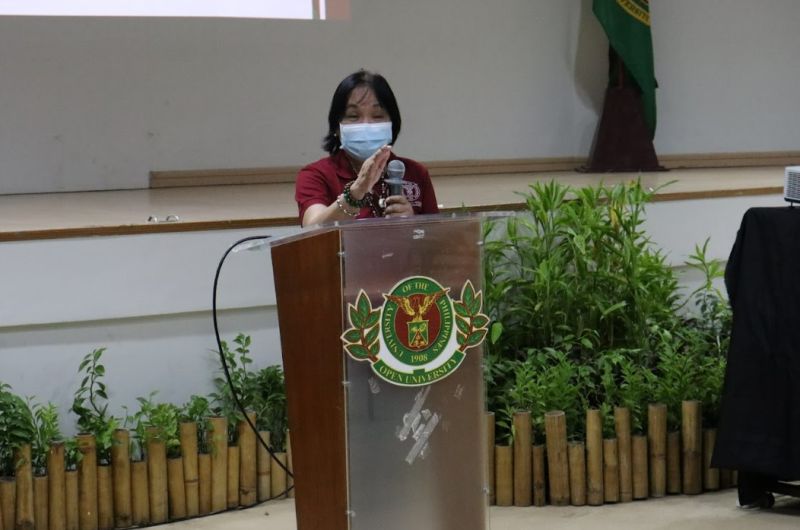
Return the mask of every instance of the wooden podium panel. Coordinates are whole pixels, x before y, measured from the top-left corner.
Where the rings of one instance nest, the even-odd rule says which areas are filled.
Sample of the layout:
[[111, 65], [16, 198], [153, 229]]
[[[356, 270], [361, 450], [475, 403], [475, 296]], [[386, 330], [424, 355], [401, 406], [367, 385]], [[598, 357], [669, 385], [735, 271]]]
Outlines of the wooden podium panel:
[[[445, 530], [485, 530], [488, 518], [486, 477], [485, 396], [482, 369], [482, 344], [468, 345], [453, 305], [464, 299], [466, 288], [471, 293], [482, 290], [482, 244], [483, 216], [422, 216], [405, 219], [364, 220], [311, 230], [273, 243], [272, 252], [293, 447], [298, 530], [403, 530], [410, 528]], [[418, 350], [412, 343], [414, 326], [385, 310], [384, 301], [412, 291], [414, 285], [423, 285], [444, 304], [425, 321], [425, 339]], [[378, 328], [359, 328], [364, 338], [368, 329], [380, 329], [372, 359], [350, 357], [342, 342], [343, 333], [357, 324], [352, 315], [359, 299], [381, 315]], [[405, 303], [412, 303], [421, 304], [425, 294], [409, 294]], [[408, 345], [399, 358], [391, 351], [399, 342]]]
[[289, 424], [292, 434], [295, 495], [298, 530], [344, 530], [348, 529], [347, 506], [345, 397], [343, 388], [344, 372], [340, 337], [342, 324], [341, 270], [339, 255], [340, 236], [338, 231], [331, 231], [272, 247], [273, 268], [280, 319], [281, 342], [288, 403]]

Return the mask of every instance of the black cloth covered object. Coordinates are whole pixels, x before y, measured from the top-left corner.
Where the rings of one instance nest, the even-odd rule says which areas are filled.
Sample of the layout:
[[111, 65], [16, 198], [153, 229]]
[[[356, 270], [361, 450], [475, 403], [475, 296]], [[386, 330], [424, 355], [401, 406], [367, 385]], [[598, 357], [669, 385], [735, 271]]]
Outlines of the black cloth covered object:
[[752, 208], [745, 213], [726, 268], [725, 282], [733, 312], [733, 324], [717, 440], [712, 461], [713, 466], [767, 475], [782, 480], [800, 479], [800, 208], [780, 208]]

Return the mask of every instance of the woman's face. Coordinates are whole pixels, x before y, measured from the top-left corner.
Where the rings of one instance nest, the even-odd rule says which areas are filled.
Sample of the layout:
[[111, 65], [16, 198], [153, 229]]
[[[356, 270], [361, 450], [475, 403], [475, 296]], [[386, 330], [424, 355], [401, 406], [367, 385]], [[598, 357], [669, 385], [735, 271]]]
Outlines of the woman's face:
[[340, 124], [376, 123], [391, 121], [389, 114], [379, 103], [372, 89], [367, 86], [358, 86], [351, 91], [348, 100], [344, 115]]

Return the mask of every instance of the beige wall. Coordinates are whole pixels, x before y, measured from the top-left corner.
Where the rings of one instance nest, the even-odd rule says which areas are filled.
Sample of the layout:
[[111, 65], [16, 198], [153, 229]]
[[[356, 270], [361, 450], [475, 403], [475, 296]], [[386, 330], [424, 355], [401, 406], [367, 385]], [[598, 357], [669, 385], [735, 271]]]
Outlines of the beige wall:
[[[353, 0], [351, 22], [312, 22], [244, 20], [102, 19], [0, 17], [0, 193], [10, 193], [146, 187], [149, 170], [295, 165], [318, 158], [332, 88], [347, 73], [363, 65], [383, 72], [396, 90], [404, 117], [404, 132], [396, 150], [420, 160], [585, 156], [589, 151], [605, 82], [606, 41], [590, 10], [591, 0], [406, 0]], [[779, 150], [798, 149], [800, 101], [794, 94], [800, 83], [800, 70], [792, 59], [800, 55], [800, 36], [791, 25], [800, 18], [800, 1], [772, 0], [757, 5], [748, 0], [663, 0], [652, 3], [660, 117], [656, 146], [661, 153]]]

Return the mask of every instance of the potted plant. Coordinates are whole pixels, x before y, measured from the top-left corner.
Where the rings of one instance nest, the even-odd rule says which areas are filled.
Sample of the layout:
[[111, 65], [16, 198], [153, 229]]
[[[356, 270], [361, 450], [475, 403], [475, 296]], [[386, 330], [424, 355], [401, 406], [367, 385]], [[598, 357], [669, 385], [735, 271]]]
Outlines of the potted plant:
[[106, 348], [101, 346], [84, 356], [77, 371], [83, 375], [79, 388], [75, 393], [71, 411], [77, 415], [77, 424], [79, 433], [77, 437], [79, 448], [83, 455], [80, 462], [79, 489], [81, 526], [114, 527], [111, 456], [115, 432], [119, 426], [119, 420], [108, 412], [109, 403], [107, 386], [103, 381], [107, 371], [101, 361]]
[[[249, 381], [252, 376], [247, 368], [252, 362], [250, 355], [251, 337], [241, 333], [234, 338], [235, 347], [232, 351], [226, 341], [221, 341], [222, 350], [221, 354], [225, 361], [229, 378], [225, 377], [224, 370], [214, 379], [215, 391], [210, 396], [215, 416], [212, 420], [212, 431], [226, 425], [226, 444], [223, 444], [219, 433], [212, 433], [212, 440], [216, 441], [212, 455], [212, 476], [214, 484], [218, 483], [217, 474], [225, 472], [225, 508], [233, 508], [239, 505], [240, 451], [237, 444], [240, 423], [246, 421], [242, 410], [252, 410], [252, 395], [245, 390], [249, 388]], [[212, 492], [212, 501], [214, 512], [222, 509], [220, 505], [222, 492]], [[227, 455], [221, 455], [222, 450]]]
[[150, 523], [164, 522], [170, 519], [186, 518], [186, 509], [179, 429], [180, 410], [176, 405], [168, 403], [156, 403], [153, 398], [158, 393], [154, 391], [147, 397], [138, 397], [139, 409], [134, 415], [129, 417], [127, 421], [134, 425], [135, 437], [138, 441], [139, 447], [144, 448], [147, 463], [150, 509]]
[[[34, 437], [34, 424], [30, 409], [24, 400], [19, 396], [11, 392], [11, 387], [4, 383], [0, 382], [0, 496], [7, 505], [0, 506], [0, 511], [4, 518], [4, 526], [15, 528], [16, 522], [12, 516], [15, 512], [14, 500], [17, 489], [22, 486], [17, 481], [29, 482], [33, 479], [29, 478], [30, 471], [23, 472], [24, 467], [30, 470], [30, 445]], [[32, 484], [28, 484], [23, 490], [29, 489], [30, 496], [18, 504], [23, 506], [24, 513], [19, 514], [23, 520], [33, 523], [33, 497]]]
[[[637, 498], [647, 495], [647, 440], [642, 436], [646, 423], [656, 448], [662, 435], [666, 452], [666, 426], [677, 429], [685, 400], [698, 399], [711, 410], [703, 413], [712, 421], [724, 369], [724, 352], [729, 324], [726, 301], [712, 285], [722, 268], [704, 257], [708, 244], [697, 248], [688, 265], [705, 273], [706, 284], [690, 296], [698, 308], [697, 314], [686, 318], [675, 271], [644, 230], [645, 206], [656, 191], [643, 188], [639, 182], [576, 189], [553, 182], [535, 184], [523, 195], [526, 207], [519, 215], [488, 222], [484, 231], [485, 297], [492, 322], [485, 363], [488, 405], [495, 414], [497, 440], [513, 439], [512, 415], [523, 408], [530, 408], [535, 430], [541, 430], [542, 412], [552, 407], [564, 410], [570, 439], [581, 439], [586, 428], [580, 418], [589, 406], [609, 447], [616, 436], [620, 467], [627, 464], [628, 454], [639, 463]], [[663, 414], [664, 427], [658, 436], [653, 429]], [[698, 375], [698, 368], [708, 375], [708, 379]]]
[[[236, 346], [232, 351], [226, 341], [221, 341], [222, 353], [226, 363], [230, 377], [229, 382], [221, 368], [214, 380], [215, 391], [210, 394], [212, 409], [216, 416], [226, 418], [228, 427], [227, 434], [228, 443], [232, 445], [236, 443], [238, 423], [243, 420], [244, 416], [237, 402], [237, 398], [245, 410], [252, 410], [253, 394], [249, 391], [252, 387], [252, 376], [248, 371], [248, 366], [253, 363], [250, 353], [251, 338], [244, 334], [240, 333], [232, 340]], [[219, 355], [219, 351], [214, 353]]]
[[288, 427], [287, 408], [284, 374], [281, 366], [275, 365], [260, 369], [248, 383], [248, 390], [253, 397], [251, 405], [257, 417], [256, 425], [259, 431], [269, 431], [273, 450], [278, 451], [286, 450], [285, 439], [285, 434]]
[[211, 479], [210, 472], [211, 468], [210, 453], [211, 448], [209, 432], [210, 428], [209, 419], [212, 415], [209, 399], [203, 396], [192, 395], [187, 403], [180, 408], [179, 425], [181, 449], [183, 457], [187, 517], [211, 512]]
[[94, 439], [97, 463], [101, 465], [108, 465], [111, 461], [111, 448], [113, 444], [113, 435], [119, 424], [119, 420], [108, 412], [108, 391], [103, 379], [106, 373], [105, 367], [100, 361], [107, 348], [103, 347], [94, 350], [86, 355], [82, 360], [77, 371], [83, 375], [79, 388], [75, 393], [71, 411], [77, 415], [77, 426], [80, 435], [92, 435]]
[[[58, 518], [65, 522], [66, 513], [49, 513], [49, 505], [64, 507], [63, 493], [65, 489], [64, 474], [64, 456], [63, 439], [60, 431], [58, 409], [54, 403], [43, 404], [33, 403], [29, 397], [28, 404], [33, 422], [34, 434], [31, 446], [31, 462], [34, 478], [34, 506], [35, 520], [40, 521]], [[51, 491], [60, 498], [56, 499], [48, 499]], [[50, 482], [54, 483], [51, 488]]]
[[291, 491], [292, 481], [286, 471], [291, 472], [292, 468], [287, 437], [288, 420], [284, 373], [279, 365], [265, 367], [258, 371], [248, 384], [248, 392], [254, 397], [251, 404], [256, 420], [256, 425], [263, 442], [268, 444], [275, 457], [271, 456], [266, 448], [260, 446], [256, 462], [258, 498], [262, 500], [283, 494], [286, 490]]

